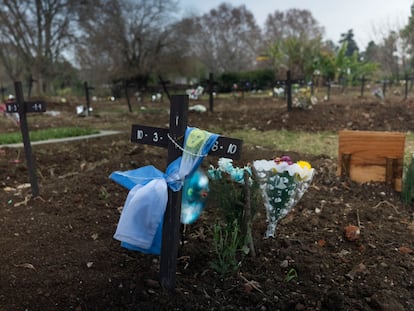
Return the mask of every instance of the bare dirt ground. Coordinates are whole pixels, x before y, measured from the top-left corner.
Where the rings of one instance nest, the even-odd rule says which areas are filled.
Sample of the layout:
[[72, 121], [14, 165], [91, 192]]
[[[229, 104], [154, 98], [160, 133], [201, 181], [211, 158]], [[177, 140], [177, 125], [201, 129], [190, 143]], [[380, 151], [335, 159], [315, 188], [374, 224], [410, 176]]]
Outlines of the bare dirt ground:
[[[176, 290], [170, 293], [162, 289], [159, 283], [159, 257], [125, 250], [112, 238], [128, 191], [109, 179], [110, 173], [116, 170], [126, 170], [151, 164], [163, 170], [166, 165], [166, 150], [151, 146], [135, 145], [129, 141], [131, 124], [166, 127], [169, 119], [167, 103], [133, 103], [134, 113], [128, 113], [125, 102], [98, 102], [93, 104], [94, 111], [91, 117], [77, 117], [74, 110], [78, 102], [71, 100], [66, 103], [48, 103], [48, 111], [59, 111], [61, 115], [37, 114], [28, 115], [29, 129], [70, 125], [122, 131], [116, 135], [65, 143], [33, 146], [40, 191], [40, 197], [30, 198], [30, 189], [23, 186], [29, 181], [23, 148], [0, 148], [0, 310], [323, 310], [414, 310], [414, 207], [402, 205], [400, 194], [381, 183], [358, 184], [336, 177], [336, 160], [323, 155], [318, 156], [290, 153], [280, 149], [244, 144], [239, 166], [258, 159], [270, 159], [278, 155], [288, 154], [295, 160], [308, 160], [317, 171], [311, 187], [293, 211], [279, 223], [275, 239], [262, 239], [266, 226], [264, 208], [258, 212], [254, 221], [253, 235], [257, 254], [255, 258], [247, 256], [236, 273], [221, 277], [208, 264], [215, 258], [212, 242], [212, 227], [217, 216], [216, 207], [208, 205], [201, 218], [186, 228], [185, 241], [179, 252]], [[235, 129], [292, 129], [309, 131], [350, 129], [406, 132], [414, 130], [414, 109], [412, 103], [397, 97], [381, 102], [369, 96], [365, 99], [335, 96], [328, 102], [320, 102], [311, 110], [294, 110], [288, 113], [284, 101], [269, 98], [215, 100], [214, 113], [189, 113], [189, 124], [203, 129], [222, 128], [221, 134], [227, 136]], [[361, 234], [357, 241], [348, 241], [344, 235], [344, 227], [360, 224]], [[0, 121], [0, 133], [18, 130], [10, 120], [2, 117]], [[207, 157], [202, 166], [217, 165], [217, 158]], [[289, 281], [285, 278], [292, 268], [298, 276]]]

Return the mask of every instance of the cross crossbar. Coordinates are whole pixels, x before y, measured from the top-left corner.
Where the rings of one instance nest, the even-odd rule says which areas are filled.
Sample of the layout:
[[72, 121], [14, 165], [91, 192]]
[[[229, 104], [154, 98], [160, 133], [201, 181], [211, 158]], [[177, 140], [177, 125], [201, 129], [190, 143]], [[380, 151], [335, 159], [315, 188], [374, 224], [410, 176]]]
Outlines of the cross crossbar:
[[[32, 113], [41, 112], [45, 112], [46, 110], [46, 103], [42, 101], [32, 101], [26, 102], [25, 100], [24, 105], [24, 112]], [[5, 103], [6, 107], [6, 112], [9, 113], [18, 113], [19, 111], [19, 104], [15, 101], [10, 101]]]
[[[152, 127], [141, 125], [132, 125], [131, 134], [131, 142], [143, 144], [152, 145], [160, 147], [167, 148], [170, 140], [169, 135], [169, 129], [165, 128]], [[219, 136], [215, 144], [210, 151], [209, 155], [220, 157], [225, 157], [235, 159], [239, 159], [243, 141], [239, 139], [225, 137], [223, 136]]]

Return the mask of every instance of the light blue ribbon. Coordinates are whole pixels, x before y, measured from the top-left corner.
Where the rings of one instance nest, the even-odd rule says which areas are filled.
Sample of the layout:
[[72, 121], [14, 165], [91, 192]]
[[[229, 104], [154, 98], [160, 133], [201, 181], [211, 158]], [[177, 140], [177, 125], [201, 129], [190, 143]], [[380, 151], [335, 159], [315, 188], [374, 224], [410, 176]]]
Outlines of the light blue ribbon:
[[163, 219], [168, 200], [168, 188], [175, 192], [180, 191], [184, 183], [185, 178], [196, 170], [211, 149], [218, 138], [217, 134], [208, 133], [207, 138], [197, 153], [189, 152], [186, 149], [187, 140], [194, 129], [189, 127], [186, 131], [183, 155], [168, 165], [165, 174], [153, 166], [147, 166], [133, 170], [125, 171], [115, 171], [109, 177], [119, 184], [130, 190], [128, 195], [115, 233], [114, 238], [120, 241], [123, 247], [145, 253], [160, 254], [162, 241], [162, 231]]

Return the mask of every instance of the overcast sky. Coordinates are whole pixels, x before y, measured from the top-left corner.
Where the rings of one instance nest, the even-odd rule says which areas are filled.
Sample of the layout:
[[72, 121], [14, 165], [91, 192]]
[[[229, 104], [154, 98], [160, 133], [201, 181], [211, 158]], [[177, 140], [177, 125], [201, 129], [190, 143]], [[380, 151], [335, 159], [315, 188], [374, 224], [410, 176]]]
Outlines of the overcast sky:
[[397, 29], [407, 24], [410, 14], [410, 10], [413, 0], [226, 0], [180, 0], [180, 4], [181, 8], [185, 14], [191, 13], [200, 14], [208, 13], [212, 8], [218, 7], [223, 2], [229, 3], [235, 6], [245, 5], [247, 9], [253, 13], [259, 26], [263, 27], [266, 18], [268, 14], [272, 14], [275, 10], [284, 11], [293, 8], [306, 9], [310, 11], [319, 24], [325, 28], [325, 39], [331, 39], [337, 44], [341, 34], [353, 29], [356, 41], [360, 49], [364, 50], [369, 41], [373, 40], [379, 43], [382, 37], [381, 32], [389, 33], [390, 29]]

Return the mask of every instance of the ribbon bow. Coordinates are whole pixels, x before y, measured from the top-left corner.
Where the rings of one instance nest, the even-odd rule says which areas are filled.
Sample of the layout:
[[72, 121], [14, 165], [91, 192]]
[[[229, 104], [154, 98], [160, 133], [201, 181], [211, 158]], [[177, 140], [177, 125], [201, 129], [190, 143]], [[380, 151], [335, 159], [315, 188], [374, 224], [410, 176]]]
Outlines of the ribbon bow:
[[185, 178], [197, 169], [218, 138], [218, 134], [214, 134], [195, 128], [188, 128], [186, 129], [183, 155], [168, 165], [165, 174], [153, 166], [147, 166], [133, 170], [121, 172], [117, 170], [110, 175], [111, 179], [130, 190], [123, 208], [114, 238], [120, 241], [123, 247], [145, 253], [160, 254], [161, 248], [163, 219], [168, 199], [168, 188], [175, 192], [181, 190], [184, 183]]

